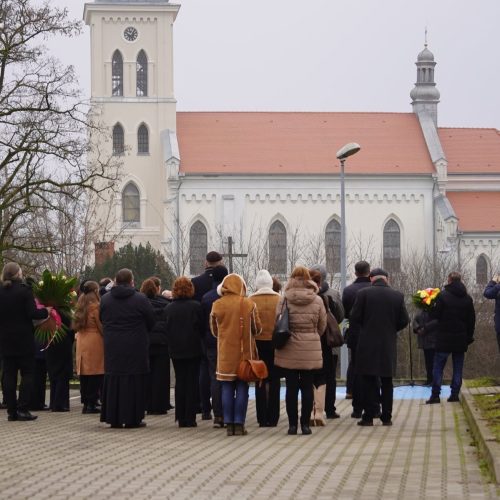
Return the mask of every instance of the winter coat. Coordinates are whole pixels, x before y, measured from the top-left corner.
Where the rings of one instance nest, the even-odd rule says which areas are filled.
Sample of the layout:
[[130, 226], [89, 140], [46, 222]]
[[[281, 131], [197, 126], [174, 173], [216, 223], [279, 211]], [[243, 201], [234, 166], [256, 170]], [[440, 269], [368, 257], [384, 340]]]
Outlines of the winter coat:
[[80, 329], [76, 334], [76, 369], [78, 375], [100, 375], [104, 374], [104, 344], [102, 331], [102, 327], [99, 316], [99, 304], [96, 302], [89, 305], [87, 311], [87, 325], [85, 329]]
[[44, 319], [48, 317], [48, 312], [46, 308], [37, 309], [32, 291], [30, 287], [20, 281], [12, 281], [12, 285], [7, 287], [0, 285], [0, 352], [2, 356], [34, 356], [34, 329], [32, 320], [37, 319]]
[[170, 357], [173, 359], [189, 359], [201, 357], [202, 353], [202, 341], [204, 334], [204, 326], [202, 309], [200, 303], [192, 299], [184, 298], [174, 299], [167, 307], [164, 312], [165, 325]]
[[317, 295], [318, 289], [314, 282], [291, 278], [285, 287], [284, 297], [281, 297], [276, 309], [276, 317], [280, 314], [285, 298], [289, 312], [289, 325], [291, 336], [284, 347], [275, 351], [275, 365], [283, 368], [297, 370], [310, 370], [321, 369], [323, 364], [320, 336], [324, 334], [326, 327], [326, 310], [322, 299]]
[[[343, 321], [345, 314], [340, 294], [337, 290], [331, 289], [326, 281], [322, 281], [319, 292], [320, 297], [326, 299], [328, 306], [329, 312], [331, 312], [339, 325]], [[333, 348], [329, 348], [326, 343], [326, 337], [321, 337], [323, 357], [332, 353], [338, 356], [340, 353], [340, 347]]]
[[458, 281], [447, 284], [437, 297], [434, 308], [430, 312], [431, 318], [438, 319], [435, 348], [436, 352], [466, 352], [469, 344], [473, 342], [473, 337], [475, 326], [475, 312], [472, 298], [468, 295], [465, 287], [462, 282]]
[[495, 324], [495, 330], [497, 334], [500, 334], [500, 284], [492, 280], [487, 285], [485, 289], [483, 294], [485, 298], [490, 299], [495, 299], [495, 314], [494, 318]]
[[164, 313], [166, 308], [170, 303], [171, 301], [158, 294], [157, 296], [148, 299], [153, 307], [156, 321], [152, 329], [149, 333], [149, 351], [150, 355], [168, 355], [168, 347]]
[[242, 278], [236, 274], [230, 274], [225, 277], [220, 286], [222, 297], [213, 303], [210, 319], [210, 325], [212, 333], [217, 339], [217, 357], [216, 378], [221, 381], [236, 381], [238, 367], [241, 360], [256, 359], [257, 354], [254, 336], [261, 334], [261, 322], [255, 303], [246, 296], [246, 285]]
[[420, 349], [429, 350], [435, 349], [435, 343], [437, 324], [437, 320], [431, 319], [429, 312], [425, 310], [421, 310], [414, 318], [412, 327], [415, 334], [417, 334], [417, 344]]
[[205, 293], [202, 298], [201, 303], [203, 314], [203, 320], [205, 327], [204, 342], [206, 347], [214, 349], [217, 347], [217, 340], [212, 334], [210, 327], [210, 314], [212, 309], [213, 303], [217, 300], [221, 298], [217, 291], [217, 288], [220, 283], [213, 282], [212, 289]]
[[260, 341], [271, 341], [276, 320], [276, 308], [281, 296], [269, 288], [262, 288], [249, 297], [255, 304], [256, 304], [262, 327], [262, 332], [258, 339]]
[[363, 375], [368, 375], [384, 377], [394, 377], [396, 362], [397, 333], [408, 325], [409, 317], [405, 306], [403, 294], [393, 289], [383, 280], [379, 279], [370, 286], [359, 290], [353, 307], [350, 314], [350, 324], [359, 329], [356, 352], [356, 373]]
[[192, 278], [191, 281], [195, 289], [195, 291], [193, 299], [199, 302], [201, 302], [204, 294], [211, 290], [213, 283], [213, 267], [207, 267], [203, 273], [197, 276]]
[[132, 286], [117, 285], [102, 297], [100, 307], [100, 317], [103, 328], [105, 363], [105, 373], [112, 375], [144, 374], [149, 372], [149, 332], [155, 324], [155, 316], [153, 307], [144, 294], [136, 291]]
[[[342, 295], [342, 302], [344, 307], [345, 317], [350, 320], [351, 311], [356, 299], [357, 293], [362, 289], [371, 286], [371, 282], [369, 277], [358, 277], [353, 283], [345, 288]], [[353, 325], [349, 321], [349, 326], [345, 334], [346, 343], [349, 349], [356, 349], [358, 336], [359, 336], [359, 328], [357, 325]]]

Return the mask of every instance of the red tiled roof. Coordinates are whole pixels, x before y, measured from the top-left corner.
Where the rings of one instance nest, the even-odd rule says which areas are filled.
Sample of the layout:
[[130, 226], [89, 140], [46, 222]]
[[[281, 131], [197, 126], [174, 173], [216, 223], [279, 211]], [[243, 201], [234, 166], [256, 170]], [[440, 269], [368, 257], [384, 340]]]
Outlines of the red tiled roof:
[[257, 174], [280, 174], [339, 173], [339, 162], [334, 155], [347, 142], [358, 142], [361, 146], [361, 151], [347, 161], [348, 173], [431, 174], [434, 170], [417, 117], [412, 113], [353, 113], [297, 112], [178, 112], [177, 117], [177, 133], [181, 157], [181, 173]]
[[500, 131], [495, 129], [467, 128], [439, 128], [439, 135], [444, 152], [448, 161], [448, 173], [452, 174], [467, 173], [500, 173]]
[[446, 195], [459, 219], [458, 224], [459, 229], [466, 232], [489, 232], [500, 231], [500, 192], [453, 192], [447, 191]]

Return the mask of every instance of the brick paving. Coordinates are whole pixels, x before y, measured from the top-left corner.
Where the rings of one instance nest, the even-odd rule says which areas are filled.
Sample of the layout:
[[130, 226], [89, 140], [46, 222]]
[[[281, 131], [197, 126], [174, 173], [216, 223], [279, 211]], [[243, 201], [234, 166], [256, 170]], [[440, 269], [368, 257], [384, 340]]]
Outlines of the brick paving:
[[81, 415], [78, 399], [73, 399], [71, 412], [55, 414], [40, 412], [37, 422], [7, 422], [5, 412], [0, 412], [0, 498], [61, 499], [147, 498], [160, 499], [280, 499], [284, 498], [387, 499], [397, 498], [448, 499], [498, 498], [499, 491], [482, 476], [460, 404], [444, 403], [429, 406], [421, 399], [395, 401], [393, 427], [382, 427], [377, 421], [373, 427], [360, 428], [350, 416], [350, 401], [340, 400], [337, 409], [343, 418], [328, 421], [325, 428], [314, 428], [311, 436], [288, 436], [285, 412], [282, 406], [282, 420], [277, 428], [258, 428], [255, 419], [255, 402], [251, 399], [249, 407], [248, 435], [243, 437], [227, 437], [224, 430], [212, 428], [211, 422], [199, 421], [196, 429], [177, 429], [173, 415], [146, 417], [147, 427], [140, 429], [111, 429], [98, 421], [98, 415]]

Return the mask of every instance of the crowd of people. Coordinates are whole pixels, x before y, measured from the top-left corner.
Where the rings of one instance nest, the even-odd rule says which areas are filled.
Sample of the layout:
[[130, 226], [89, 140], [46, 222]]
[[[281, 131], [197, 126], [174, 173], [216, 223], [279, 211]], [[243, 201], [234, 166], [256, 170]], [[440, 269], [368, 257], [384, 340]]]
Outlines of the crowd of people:
[[[276, 427], [279, 421], [281, 379], [286, 381], [285, 401], [289, 435], [311, 434], [311, 426], [324, 426], [327, 419], [339, 418], [336, 407], [336, 372], [339, 353], [325, 332], [333, 325], [346, 324], [344, 339], [351, 353], [347, 378], [347, 397], [352, 400], [352, 417], [362, 426], [370, 426], [379, 418], [384, 426], [392, 425], [393, 379], [395, 374], [397, 334], [409, 324], [409, 318], [403, 294], [391, 287], [388, 273], [382, 268], [370, 269], [369, 263], [360, 260], [354, 267], [356, 278], [341, 294], [329, 287], [325, 266], [295, 267], [284, 286], [265, 269], [258, 272], [253, 293], [249, 294], [242, 276], [227, 271], [220, 253], [214, 251], [207, 253], [205, 272], [191, 279], [183, 276], [176, 279], [171, 290], [163, 290], [158, 277], [147, 278], [138, 288], [131, 269], [120, 269], [114, 278], [82, 282], [73, 318], [62, 318], [68, 329], [62, 341], [43, 349], [35, 342], [33, 321], [44, 321], [50, 314], [50, 308], [37, 307], [31, 289], [23, 280], [21, 267], [12, 262], [4, 266], [0, 290], [0, 352], [2, 359], [2, 388], [9, 421], [36, 420], [31, 411], [69, 411], [69, 382], [73, 374], [73, 339], [76, 343], [76, 369], [80, 382], [82, 414], [100, 414], [100, 420], [115, 428], [144, 427], [145, 414], [162, 415], [174, 409], [178, 427], [197, 427], [197, 413], [204, 420], [213, 420], [214, 428], [225, 428], [228, 435], [245, 435], [250, 384], [237, 376], [241, 360], [262, 359], [267, 367], [267, 377], [255, 385], [256, 415], [259, 427]], [[458, 401], [465, 353], [473, 339], [475, 324], [474, 306], [458, 272], [452, 272], [432, 308], [417, 315], [412, 325], [420, 346], [424, 350], [427, 381], [433, 390], [427, 404], [439, 403], [444, 366], [451, 354], [453, 365], [450, 402]], [[282, 347], [273, 343], [276, 320], [286, 308], [290, 337]], [[496, 300], [496, 327], [500, 345], [500, 277], [495, 277], [485, 289], [485, 297]], [[170, 364], [175, 372], [174, 405], [170, 399]], [[49, 405], [44, 404], [47, 373], [50, 381]], [[20, 377], [19, 396], [16, 395], [18, 373]]]

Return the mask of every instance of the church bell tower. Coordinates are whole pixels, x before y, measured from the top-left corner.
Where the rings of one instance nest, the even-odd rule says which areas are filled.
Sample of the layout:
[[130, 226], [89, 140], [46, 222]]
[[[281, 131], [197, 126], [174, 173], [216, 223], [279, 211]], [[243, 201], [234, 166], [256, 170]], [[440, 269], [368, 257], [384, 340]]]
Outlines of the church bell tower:
[[173, 63], [173, 27], [180, 5], [172, 4], [167, 0], [96, 0], [84, 6], [84, 19], [91, 31], [91, 103], [100, 120], [107, 128], [108, 137], [104, 144], [114, 156], [118, 156], [122, 164], [121, 176], [113, 206], [116, 230], [127, 240], [136, 244], [149, 242], [159, 249], [164, 231], [163, 206], [167, 188], [161, 136], [167, 131], [176, 132], [176, 100], [174, 94]]

